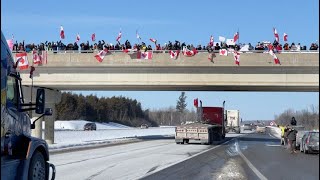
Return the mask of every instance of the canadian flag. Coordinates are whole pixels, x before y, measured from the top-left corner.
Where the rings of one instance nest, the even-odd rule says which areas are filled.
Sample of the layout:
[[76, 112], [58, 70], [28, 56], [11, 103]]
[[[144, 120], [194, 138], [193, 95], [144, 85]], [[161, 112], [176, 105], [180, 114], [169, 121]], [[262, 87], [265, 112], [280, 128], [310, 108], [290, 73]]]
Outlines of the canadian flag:
[[108, 49], [104, 48], [106, 49], [104, 49], [101, 51], [96, 55], [95, 56], [96, 59], [100, 62], [102, 62], [104, 58], [107, 54], [109, 52]]
[[240, 53], [236, 51], [232, 52], [234, 53], [235, 65], [236, 63], [239, 67], [240, 63]]
[[16, 61], [18, 64], [17, 66], [21, 69], [19, 70], [23, 70], [28, 69], [29, 65], [29, 63], [27, 57], [27, 53], [25, 52], [21, 53], [17, 53], [16, 56]]
[[280, 64], [281, 65], [280, 61], [276, 55], [277, 54], [273, 54], [274, 62], [276, 64]]
[[96, 36], [95, 38], [95, 33], [93, 33], [91, 37], [92, 41], [96, 41], [95, 40]]
[[273, 49], [269, 48], [269, 54], [273, 57], [275, 65], [276, 64], [280, 64], [281, 65], [280, 61], [276, 55], [273, 51]]
[[150, 41], [155, 43], [157, 40], [153, 38], [150, 38]]
[[274, 27], [273, 29], [274, 35], [277, 42], [279, 42], [279, 36], [276, 29]]
[[14, 42], [13, 44], [13, 39], [8, 39], [10, 40], [6, 40], [10, 50], [12, 51], [13, 49]]
[[285, 33], [284, 32], [283, 39], [284, 41], [288, 41], [287, 40], [288, 35]]
[[118, 43], [121, 39], [121, 35], [122, 37], [121, 29], [116, 39], [117, 42], [118, 40]]
[[76, 37], [76, 42], [75, 40], [76, 43], [79, 42], [80, 38], [79, 32]]
[[136, 49], [124, 49], [123, 52], [128, 54], [132, 54], [138, 50]]
[[144, 52], [138, 51], [137, 54], [137, 59], [152, 59], [152, 52]]
[[177, 59], [180, 53], [180, 50], [175, 51], [175, 52], [171, 50], [169, 51], [170, 57], [170, 58], [175, 59]]
[[197, 109], [198, 107], [198, 98], [194, 99], [194, 105]]
[[35, 50], [33, 50], [32, 54], [33, 52], [33, 64], [42, 64], [42, 56], [38, 54], [39, 53]]
[[228, 51], [225, 49], [220, 49], [219, 51], [219, 55], [227, 56], [228, 55]]
[[60, 28], [60, 37], [61, 39], [65, 39], [64, 29], [62, 25]]
[[194, 47], [193, 50], [186, 49], [188, 48], [184, 46], [183, 49], [183, 55], [188, 56], [186, 57], [191, 57], [197, 54], [198, 52]]
[[239, 32], [236, 32], [234, 35], [234, 38], [233, 39], [235, 43], [239, 38]]
[[212, 35], [211, 34], [210, 39], [209, 45], [212, 46], [214, 45], [214, 40]]

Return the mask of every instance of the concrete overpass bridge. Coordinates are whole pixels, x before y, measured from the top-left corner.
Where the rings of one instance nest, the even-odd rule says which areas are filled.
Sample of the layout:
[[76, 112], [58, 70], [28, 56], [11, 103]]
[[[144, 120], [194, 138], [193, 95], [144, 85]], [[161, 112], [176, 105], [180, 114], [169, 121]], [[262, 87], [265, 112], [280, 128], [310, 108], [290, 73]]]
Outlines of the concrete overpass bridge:
[[[200, 52], [196, 55], [192, 57], [185, 57], [181, 53], [177, 60], [171, 59], [168, 53], [160, 52], [153, 52], [153, 60], [137, 60], [134, 54], [130, 55], [118, 51], [106, 56], [101, 64], [94, 58], [95, 53], [48, 53], [48, 63], [41, 66], [36, 67], [34, 81], [34, 85], [49, 88], [63, 90], [147, 90], [169, 90], [186, 91], [190, 90], [195, 91], [199, 90], [204, 91], [319, 91], [319, 52], [294, 52], [282, 53], [277, 55], [281, 61], [281, 65], [277, 65], [273, 63], [273, 58], [267, 53], [242, 53], [240, 59], [241, 63], [240, 66], [235, 65], [233, 55], [223, 56], [216, 55], [213, 63], [209, 61], [207, 52]], [[31, 80], [28, 76], [29, 71], [22, 71], [23, 85], [31, 85]], [[32, 60], [31, 53], [27, 59]]]
[[[36, 67], [34, 75], [34, 86], [46, 88], [46, 106], [54, 109], [54, 105], [60, 102], [61, 97], [60, 90], [110, 90], [125, 91], [130, 90], [157, 91], [161, 90], [178, 91], [267, 91], [298, 91], [319, 92], [319, 52], [294, 52], [282, 53], [277, 55], [281, 62], [281, 65], [275, 65], [271, 56], [266, 53], [243, 53], [240, 58], [241, 64], [240, 66], [235, 65], [233, 55], [225, 56], [216, 55], [212, 62], [208, 61], [208, 52], [199, 52], [195, 57], [185, 57], [181, 55], [175, 60], [171, 59], [167, 52], [153, 52], [153, 60], [137, 60], [135, 54], [128, 55], [122, 52], [113, 52], [105, 57], [101, 64], [94, 57], [98, 52], [90, 53], [58, 53], [54, 54], [48, 52], [47, 63]], [[54, 143], [54, 122], [56, 118], [55, 113], [50, 117], [46, 117], [45, 122], [45, 135], [44, 139], [49, 143]], [[32, 83], [29, 77], [29, 70], [21, 71], [22, 83], [26, 97], [26, 102], [30, 101], [30, 87]], [[35, 130], [33, 135], [42, 138], [41, 125], [41, 121], [37, 121]], [[29, 62], [33, 61], [31, 52], [28, 56]], [[33, 90], [33, 97], [35, 97], [35, 90]]]

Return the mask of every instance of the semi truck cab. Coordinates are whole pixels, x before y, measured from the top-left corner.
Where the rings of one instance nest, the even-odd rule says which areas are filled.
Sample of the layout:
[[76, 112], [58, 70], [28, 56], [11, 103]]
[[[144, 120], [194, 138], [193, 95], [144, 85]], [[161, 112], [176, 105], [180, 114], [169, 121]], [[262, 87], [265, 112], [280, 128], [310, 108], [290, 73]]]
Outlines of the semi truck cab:
[[[11, 51], [8, 46], [5, 37], [1, 31], [1, 179], [11, 180], [18, 179], [26, 180], [41, 179], [49, 179], [49, 169], [52, 168], [51, 180], [55, 178], [55, 166], [49, 163], [49, 152], [47, 143], [42, 139], [36, 138], [31, 136], [31, 129], [34, 129], [35, 125], [35, 121], [44, 116], [52, 115], [52, 108], [45, 108], [45, 93], [44, 89], [37, 89], [36, 103], [30, 102], [25, 104], [24, 100], [20, 75], [16, 69], [18, 64], [13, 59]], [[40, 114], [40, 117], [31, 123], [31, 118], [27, 112], [34, 111], [38, 114]]]

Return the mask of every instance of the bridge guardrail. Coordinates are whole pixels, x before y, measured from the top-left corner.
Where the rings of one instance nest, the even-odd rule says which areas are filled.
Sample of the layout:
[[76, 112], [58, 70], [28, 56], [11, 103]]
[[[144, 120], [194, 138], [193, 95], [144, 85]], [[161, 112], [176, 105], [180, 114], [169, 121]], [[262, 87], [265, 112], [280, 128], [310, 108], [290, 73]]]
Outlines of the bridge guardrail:
[[[55, 50], [48, 50], [47, 52], [51, 54], [60, 53], [58, 54], [66, 53], [64, 54], [73, 53], [98, 53], [101, 51], [99, 50]], [[278, 51], [278, 53], [319, 53], [319, 50], [294, 50], [296, 51], [290, 50], [281, 50], [283, 51]], [[252, 50], [248, 51], [238, 51], [241, 53], [268, 53], [268, 51], [266, 50]], [[148, 50], [149, 52], [151, 51], [154, 53], [168, 53], [171, 51], [169, 50]], [[109, 52], [114, 53], [124, 53], [123, 50], [109, 50]], [[198, 52], [203, 53], [207, 53], [207, 50], [197, 50]], [[13, 55], [15, 53], [24, 52], [26, 51], [12, 51]], [[219, 53], [219, 50], [215, 50], [212, 52], [216, 53]], [[32, 51], [31, 51], [27, 53], [32, 53]], [[182, 51], [181, 49], [180, 51]]]

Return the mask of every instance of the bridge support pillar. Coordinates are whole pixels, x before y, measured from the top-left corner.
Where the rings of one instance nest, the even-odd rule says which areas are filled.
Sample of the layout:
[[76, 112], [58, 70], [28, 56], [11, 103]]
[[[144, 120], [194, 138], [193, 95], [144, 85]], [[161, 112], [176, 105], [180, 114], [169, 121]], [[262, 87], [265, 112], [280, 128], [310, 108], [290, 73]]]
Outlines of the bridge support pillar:
[[[35, 102], [37, 88], [41, 88], [45, 89], [45, 107], [48, 108], [52, 108], [53, 112], [52, 116], [45, 116], [37, 121], [35, 127], [36, 128], [32, 130], [32, 136], [44, 139], [49, 144], [53, 144], [54, 142], [54, 124], [57, 115], [55, 105], [61, 101], [61, 95], [60, 91], [52, 89], [50, 89], [42, 87], [34, 87], [32, 91], [32, 102]], [[25, 99], [25, 103], [30, 102], [31, 100], [31, 87], [29, 86], [23, 86], [23, 92]], [[34, 120], [41, 115], [35, 113], [35, 111], [32, 111], [31, 116], [33, 121]], [[44, 132], [44, 138], [42, 135], [42, 123], [43, 119], [45, 123]]]

